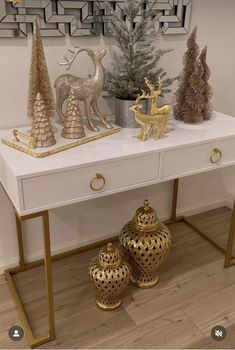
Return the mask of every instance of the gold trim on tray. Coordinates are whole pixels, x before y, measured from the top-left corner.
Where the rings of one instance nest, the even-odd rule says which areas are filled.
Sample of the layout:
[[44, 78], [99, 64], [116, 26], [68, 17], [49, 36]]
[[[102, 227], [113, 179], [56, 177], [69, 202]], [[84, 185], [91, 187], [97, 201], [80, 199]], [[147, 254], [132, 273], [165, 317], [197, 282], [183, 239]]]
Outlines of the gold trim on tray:
[[16, 129], [15, 129], [12, 131], [13, 135], [13, 141], [16, 142], [20, 142], [19, 136], [28, 141], [29, 141], [29, 148], [32, 149], [36, 148], [36, 139], [33, 137], [21, 132]]
[[11, 141], [5, 140], [6, 139], [1, 139], [2, 143], [17, 150], [36, 158], [42, 158], [61, 152], [81, 145], [89, 142], [94, 141], [99, 139], [116, 133], [120, 131], [122, 129], [118, 128], [117, 128], [110, 130], [94, 135], [84, 138], [72, 143], [55, 148], [45, 152], [39, 153], [36, 152], [32, 150], [19, 145]]

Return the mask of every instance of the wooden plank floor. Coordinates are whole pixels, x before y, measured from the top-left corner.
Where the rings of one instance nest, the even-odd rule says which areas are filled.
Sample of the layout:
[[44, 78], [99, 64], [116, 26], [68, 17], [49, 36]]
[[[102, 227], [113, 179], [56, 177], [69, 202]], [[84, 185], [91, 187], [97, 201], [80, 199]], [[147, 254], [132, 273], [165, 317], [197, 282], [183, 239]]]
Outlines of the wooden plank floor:
[[[98, 253], [96, 249], [53, 263], [54, 292], [55, 296], [55, 312], [57, 340], [40, 347], [50, 349], [93, 349], [146, 348], [150, 349], [165, 348], [235, 348], [235, 266], [228, 269], [223, 268], [223, 255], [183, 223], [171, 225], [173, 245], [168, 259], [161, 269], [161, 276], [159, 284], [154, 288], [147, 290], [137, 289], [130, 285], [124, 296], [122, 307], [115, 311], [107, 312], [98, 309], [94, 302], [94, 291], [91, 286], [87, 273], [89, 262]], [[46, 297], [43, 289], [44, 285], [43, 268], [39, 268], [21, 273], [17, 275], [17, 283], [35, 331], [35, 335], [44, 335], [47, 329], [46, 306]], [[0, 280], [0, 349], [19, 348], [23, 349], [30, 348], [25, 338], [19, 342], [13, 342], [8, 339], [8, 329], [13, 325], [21, 325], [18, 315], [3, 276]], [[231, 215], [231, 211], [225, 207], [192, 217], [193, 221], [202, 229], [207, 231], [220, 242], [225, 244]], [[211, 339], [210, 334], [211, 328], [216, 325], [221, 325], [227, 328], [228, 336], [223, 342], [217, 342]]]

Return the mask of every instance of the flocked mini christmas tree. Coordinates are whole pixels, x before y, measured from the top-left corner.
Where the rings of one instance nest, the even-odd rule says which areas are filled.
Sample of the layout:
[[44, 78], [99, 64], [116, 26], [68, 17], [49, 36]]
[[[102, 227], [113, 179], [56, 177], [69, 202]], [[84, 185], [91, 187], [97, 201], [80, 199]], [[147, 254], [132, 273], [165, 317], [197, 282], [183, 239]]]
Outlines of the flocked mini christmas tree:
[[39, 19], [37, 18], [34, 23], [34, 29], [32, 43], [32, 55], [31, 59], [30, 80], [29, 84], [28, 105], [28, 116], [33, 118], [34, 112], [34, 105], [36, 97], [38, 92], [40, 93], [44, 101], [45, 105], [45, 112], [48, 117], [54, 116], [54, 101], [53, 94], [50, 82], [49, 77], [47, 66], [44, 53], [43, 46], [40, 34]]
[[161, 77], [163, 81], [162, 94], [172, 91], [168, 88], [176, 78], [171, 79], [166, 77], [166, 73], [163, 68], [159, 67], [160, 58], [166, 53], [172, 51], [172, 49], [159, 49], [156, 44], [161, 36], [161, 31], [157, 31], [156, 24], [161, 14], [156, 14], [156, 8], [158, 0], [149, 1], [137, 0], [126, 0], [122, 9], [122, 17], [115, 15], [115, 2], [105, 2], [107, 7], [106, 10], [110, 15], [108, 27], [110, 32], [117, 43], [118, 51], [113, 51], [113, 61], [111, 65], [111, 69], [106, 71], [106, 81], [105, 90], [111, 95], [120, 99], [129, 100], [135, 99], [140, 92], [146, 88], [144, 78], [146, 77], [151, 81], [155, 81], [157, 77]]
[[211, 118], [212, 114], [212, 106], [211, 101], [210, 103], [213, 93], [213, 92], [212, 88], [209, 83], [210, 75], [210, 69], [208, 65], [206, 60], [207, 58], [207, 47], [205, 47], [202, 51], [199, 57], [199, 59], [202, 65], [203, 69], [203, 78], [205, 86], [204, 85], [204, 90], [205, 106], [203, 109], [203, 118], [204, 120], [208, 120]]
[[40, 93], [38, 93], [36, 97], [36, 101], [34, 106], [34, 110], [32, 127], [31, 136], [33, 136], [36, 140], [36, 146], [39, 147], [48, 147], [54, 145], [56, 142], [54, 135], [53, 129], [50, 120], [51, 119], [47, 116], [46, 111], [45, 104]]
[[62, 136], [65, 138], [72, 139], [76, 139], [81, 138], [85, 136], [84, 128], [83, 127], [81, 114], [79, 108], [79, 103], [75, 95], [74, 90], [72, 87], [70, 94], [66, 110], [64, 117], [64, 126], [62, 130]]
[[184, 120], [184, 122], [189, 123], [199, 123], [203, 121], [203, 113], [206, 103], [204, 95], [205, 88], [205, 84], [203, 78], [203, 68], [202, 64], [199, 59], [195, 64], [194, 70], [189, 80], [189, 85], [185, 97], [185, 101], [183, 105], [182, 111]]
[[199, 53], [199, 48], [196, 42], [197, 31], [197, 27], [195, 27], [192, 32], [187, 42], [187, 48], [188, 48], [184, 56], [183, 61], [184, 67], [180, 77], [178, 91], [177, 89], [176, 96], [176, 102], [174, 108], [174, 114], [176, 119], [180, 120], [184, 120], [184, 106], [186, 98], [186, 94], [188, 90], [190, 83], [189, 81], [196, 65], [197, 58]]

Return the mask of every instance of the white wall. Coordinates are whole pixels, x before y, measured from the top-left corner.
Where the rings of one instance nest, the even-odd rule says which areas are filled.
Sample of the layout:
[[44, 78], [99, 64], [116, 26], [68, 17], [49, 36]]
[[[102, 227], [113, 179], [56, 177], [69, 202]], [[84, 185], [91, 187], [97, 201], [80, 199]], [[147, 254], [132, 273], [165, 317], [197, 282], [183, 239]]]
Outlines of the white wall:
[[[142, 204], [145, 197], [149, 198], [158, 211], [160, 217], [168, 217], [170, 208], [171, 182], [135, 190], [51, 211], [51, 223], [52, 245], [53, 251], [58, 251], [79, 246], [111, 235], [120, 229], [127, 220], [132, 217], [136, 208]], [[198, 25], [198, 42], [201, 47], [206, 44], [208, 45], [208, 62], [212, 71], [211, 83], [214, 89], [214, 106], [216, 110], [235, 116], [234, 91], [235, 63], [235, 50], [232, 40], [235, 29], [234, 15], [235, 11], [235, 0], [193, 0], [191, 27]], [[25, 125], [30, 122], [26, 116], [27, 92], [31, 44], [31, 40], [21, 39], [0, 39], [0, 68], [1, 72], [0, 89], [0, 128], [4, 128]], [[235, 195], [234, 176], [235, 167], [190, 177], [181, 180], [179, 204], [179, 212], [196, 212], [228, 203], [232, 203], [232, 195]], [[10, 203], [2, 189], [0, 190], [0, 272], [7, 266], [14, 264], [17, 260], [16, 238], [14, 218], [14, 213]], [[188, 35], [165, 36], [158, 46], [163, 47], [173, 47], [174, 51], [162, 57], [161, 63], [171, 76], [177, 76], [182, 67], [182, 57]], [[63, 57], [65, 40], [58, 38], [43, 39], [50, 76], [52, 82], [65, 71], [55, 63]], [[40, 226], [39, 222], [30, 222], [26, 228], [30, 233], [26, 233], [26, 250], [30, 258], [41, 256], [41, 245]], [[94, 48], [106, 47], [109, 51], [115, 44], [112, 38], [90, 38], [73, 38], [71, 43]], [[72, 67], [71, 72], [84, 75], [91, 71], [92, 67], [83, 54], [80, 61]], [[105, 101], [101, 97], [100, 102], [104, 111], [110, 111]], [[110, 61], [109, 54], [104, 58], [104, 65], [108, 65]], [[168, 94], [167, 99], [172, 99]]]

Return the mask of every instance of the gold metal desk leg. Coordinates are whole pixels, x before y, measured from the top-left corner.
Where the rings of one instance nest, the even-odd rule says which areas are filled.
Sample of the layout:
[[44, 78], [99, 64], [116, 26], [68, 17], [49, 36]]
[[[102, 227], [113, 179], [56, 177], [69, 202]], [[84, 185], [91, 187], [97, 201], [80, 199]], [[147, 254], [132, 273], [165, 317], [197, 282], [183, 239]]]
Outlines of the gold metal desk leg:
[[176, 213], [177, 209], [178, 193], [179, 181], [179, 179], [175, 179], [173, 183], [173, 191], [172, 204], [170, 220], [172, 223], [175, 222], [177, 222], [177, 217]]
[[225, 267], [229, 267], [233, 265], [235, 265], [235, 258], [232, 257], [232, 253], [233, 245], [235, 237], [235, 200], [234, 202], [232, 217], [230, 227], [229, 238], [228, 236], [227, 247], [226, 252], [224, 265]]
[[45, 273], [46, 279], [47, 295], [48, 313], [49, 335], [50, 339], [55, 339], [55, 334], [54, 313], [53, 292], [52, 267], [51, 264], [51, 255], [50, 240], [49, 221], [49, 217], [48, 210], [43, 217], [44, 235], [44, 240], [45, 262]]
[[173, 185], [172, 205], [171, 212], [170, 220], [166, 222], [168, 225], [173, 224], [179, 222], [183, 222], [186, 224], [198, 234], [219, 250], [225, 254], [225, 260], [224, 265], [225, 267], [229, 267], [235, 265], [235, 258], [232, 254], [232, 251], [235, 238], [235, 200], [232, 215], [229, 234], [226, 248], [217, 243], [216, 241], [211, 238], [205, 233], [203, 231], [196, 227], [196, 225], [190, 222], [190, 220], [185, 217], [177, 217], [177, 205], [178, 197], [179, 179], [175, 179]]
[[[32, 348], [36, 347], [43, 344], [55, 339], [54, 311], [53, 294], [53, 286], [52, 275], [51, 258], [50, 237], [49, 220], [49, 216], [48, 211], [44, 211], [39, 213], [23, 216], [19, 216], [16, 214], [17, 233], [19, 250], [19, 266], [8, 270], [5, 272], [5, 276], [8, 283], [10, 289], [21, 319], [25, 333]], [[42, 217], [43, 221], [44, 245], [44, 253], [45, 255], [44, 260], [46, 281], [47, 297], [48, 316], [49, 330], [47, 336], [40, 337], [34, 338], [32, 330], [30, 324], [18, 291], [15, 282], [14, 275], [18, 272], [33, 268], [34, 264], [29, 264], [25, 263], [24, 254], [22, 231], [22, 225], [24, 221], [35, 218], [37, 217]]]

